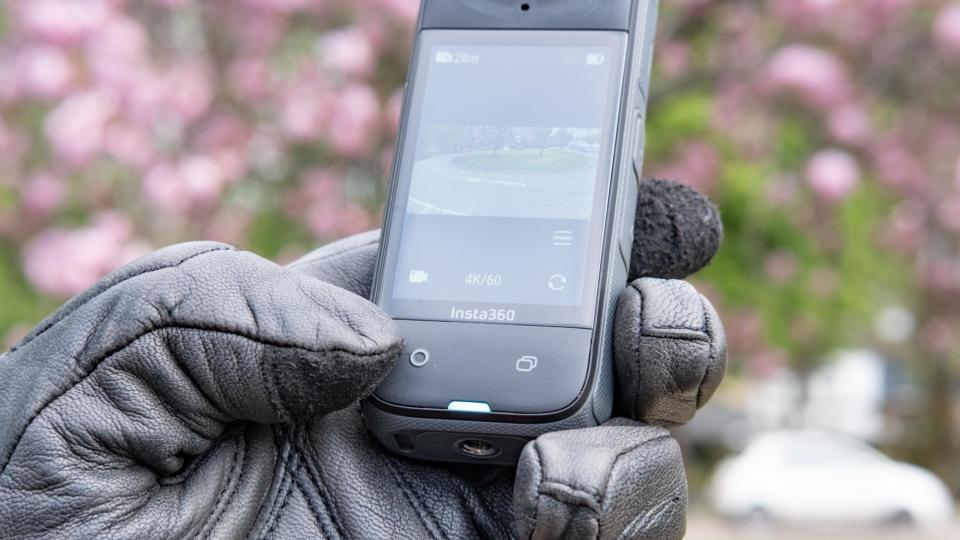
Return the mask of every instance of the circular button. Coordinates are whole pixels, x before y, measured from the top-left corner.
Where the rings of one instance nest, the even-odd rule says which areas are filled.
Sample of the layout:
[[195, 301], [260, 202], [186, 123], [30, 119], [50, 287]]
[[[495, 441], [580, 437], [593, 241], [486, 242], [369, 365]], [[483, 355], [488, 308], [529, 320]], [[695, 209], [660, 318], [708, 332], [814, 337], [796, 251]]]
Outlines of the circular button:
[[421, 367], [428, 363], [430, 358], [430, 353], [425, 349], [418, 349], [410, 353], [409, 360], [412, 365], [416, 367]]

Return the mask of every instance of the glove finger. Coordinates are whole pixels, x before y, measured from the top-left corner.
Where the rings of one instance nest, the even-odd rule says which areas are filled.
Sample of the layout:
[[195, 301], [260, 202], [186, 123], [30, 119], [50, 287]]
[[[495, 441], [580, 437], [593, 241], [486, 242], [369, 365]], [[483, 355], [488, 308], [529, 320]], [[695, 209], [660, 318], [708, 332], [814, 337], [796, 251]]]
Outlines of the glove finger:
[[370, 298], [372, 282], [377, 260], [380, 234], [379, 229], [355, 235], [317, 249], [287, 266], [292, 270], [347, 290], [364, 298]]
[[616, 419], [600, 427], [558, 432], [543, 435], [526, 446], [519, 461], [514, 497], [514, 520], [519, 539], [551, 539], [556, 538], [597, 539], [601, 538], [670, 539], [684, 537], [687, 491], [682, 459], [678, 444], [664, 428], [643, 425], [624, 419]]
[[723, 377], [727, 355], [724, 330], [713, 306], [688, 283], [683, 281], [643, 278], [635, 281], [623, 291], [619, 299], [615, 323], [614, 352], [617, 378], [616, 389], [616, 405], [618, 414], [650, 424], [672, 426], [687, 423], [710, 398]]
[[255, 504], [268, 488], [274, 444], [269, 427], [253, 425], [236, 433], [228, 427], [239, 420], [266, 423], [304, 421], [347, 405], [369, 393], [387, 373], [402, 345], [394, 323], [371, 303], [351, 293], [223, 245], [205, 243], [174, 246], [140, 260], [110, 276], [65, 306], [0, 361], [0, 502], [0, 537], [40, 532], [110, 531], [108, 535], [135, 537], [145, 532], [122, 528], [150, 526], [150, 537], [186, 537], [211, 531], [229, 499]]
[[300, 421], [335, 410], [367, 395], [389, 370], [402, 345], [395, 324], [372, 304], [346, 291], [280, 267], [255, 255], [212, 244], [192, 244], [165, 249], [106, 279], [90, 293], [73, 301], [0, 362], [0, 438], [0, 475], [29, 429], [57, 416], [66, 427], [83, 426], [98, 433], [96, 437], [117, 436], [124, 447], [146, 445], [135, 452], [153, 456], [151, 461], [173, 459], [184, 449], [150, 444], [149, 438], [114, 433], [103, 415], [116, 414], [138, 430], [149, 419], [162, 425], [184, 422], [202, 425], [201, 433], [215, 437], [225, 422], [245, 420], [267, 423]]

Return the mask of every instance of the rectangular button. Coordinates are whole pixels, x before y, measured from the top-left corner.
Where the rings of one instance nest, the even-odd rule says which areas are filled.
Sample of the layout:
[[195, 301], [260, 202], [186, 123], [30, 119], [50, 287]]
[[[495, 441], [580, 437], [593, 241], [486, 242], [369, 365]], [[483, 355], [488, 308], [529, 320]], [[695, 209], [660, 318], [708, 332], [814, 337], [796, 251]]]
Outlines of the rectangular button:
[[485, 403], [461, 401], [451, 401], [448, 405], [447, 409], [451, 411], [461, 412], [490, 413], [491, 409], [489, 405]]

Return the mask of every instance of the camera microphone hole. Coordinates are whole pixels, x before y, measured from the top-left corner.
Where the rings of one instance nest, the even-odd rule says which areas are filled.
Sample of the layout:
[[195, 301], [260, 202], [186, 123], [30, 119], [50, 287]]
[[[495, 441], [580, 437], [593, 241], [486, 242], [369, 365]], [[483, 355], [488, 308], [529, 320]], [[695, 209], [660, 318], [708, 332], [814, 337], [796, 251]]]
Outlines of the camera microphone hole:
[[531, 7], [529, 3], [524, 3], [520, 5], [520, 10], [525, 12], [530, 10], [530, 6]]

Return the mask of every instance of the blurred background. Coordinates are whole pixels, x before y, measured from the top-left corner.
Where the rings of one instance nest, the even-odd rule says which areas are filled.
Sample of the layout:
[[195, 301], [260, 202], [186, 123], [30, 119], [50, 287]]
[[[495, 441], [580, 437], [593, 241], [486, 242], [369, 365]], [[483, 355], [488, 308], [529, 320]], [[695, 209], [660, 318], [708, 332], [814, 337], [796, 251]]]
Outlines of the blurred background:
[[[677, 432], [687, 456], [694, 507], [690, 538], [842, 537], [941, 538], [959, 533], [943, 486], [960, 493], [960, 4], [955, 0], [670, 0], [663, 3], [648, 124], [646, 174], [679, 179], [710, 195], [723, 211], [727, 239], [713, 264], [693, 279], [724, 315], [731, 346], [728, 376], [719, 393], [691, 425]], [[54, 308], [116, 267], [154, 248], [185, 240], [219, 239], [286, 262], [325, 242], [379, 225], [417, 0], [4, 0], [0, 7], [0, 342], [9, 345]]]

